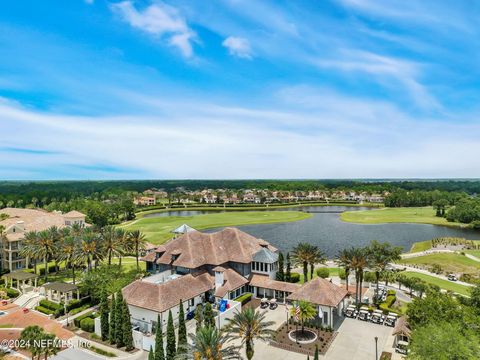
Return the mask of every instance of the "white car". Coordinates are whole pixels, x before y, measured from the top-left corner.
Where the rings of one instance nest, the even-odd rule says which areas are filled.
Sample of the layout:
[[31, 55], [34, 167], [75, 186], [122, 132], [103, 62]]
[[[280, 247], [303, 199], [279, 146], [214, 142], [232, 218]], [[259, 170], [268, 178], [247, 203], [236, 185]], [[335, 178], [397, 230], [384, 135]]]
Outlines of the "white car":
[[457, 275], [451, 274], [450, 273], [447, 277], [448, 280], [451, 281], [456, 281], [459, 279], [455, 276]]

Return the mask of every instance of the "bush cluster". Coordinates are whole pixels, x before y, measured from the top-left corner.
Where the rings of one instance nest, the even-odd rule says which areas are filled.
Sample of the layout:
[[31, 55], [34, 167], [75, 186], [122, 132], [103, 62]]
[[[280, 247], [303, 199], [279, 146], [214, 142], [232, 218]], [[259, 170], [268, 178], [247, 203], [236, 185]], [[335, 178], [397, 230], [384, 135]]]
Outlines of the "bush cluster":
[[[53, 317], [58, 317], [64, 314], [64, 308], [63, 304], [58, 304], [48, 300], [42, 300], [39, 302], [39, 306], [37, 306], [37, 310], [47, 314], [52, 314], [55, 316]], [[49, 310], [47, 311], [49, 312], [45, 312], [45, 309]]]
[[324, 279], [329, 277], [330, 273], [330, 270], [328, 268], [324, 267], [320, 268], [319, 267], [316, 271], [318, 277], [324, 278]]
[[10, 298], [15, 298], [19, 296], [20, 295], [19, 291], [15, 290], [11, 288], [0, 287], [0, 291], [1, 291], [5, 292], [9, 299]]
[[80, 323], [80, 327], [83, 331], [90, 332], [94, 332], [95, 323], [94, 318], [88, 317], [81, 319]]
[[253, 295], [253, 294], [250, 293], [246, 293], [236, 298], [235, 301], [237, 301], [241, 303], [243, 305], [250, 301]]
[[300, 281], [300, 274], [296, 273], [291, 273], [290, 276], [290, 282], [292, 283], [296, 283]]
[[93, 311], [91, 311], [74, 319], [74, 324], [76, 327], [80, 327], [81, 326], [80, 324], [83, 319], [89, 318], [94, 319], [96, 316], [97, 318], [97, 313]]

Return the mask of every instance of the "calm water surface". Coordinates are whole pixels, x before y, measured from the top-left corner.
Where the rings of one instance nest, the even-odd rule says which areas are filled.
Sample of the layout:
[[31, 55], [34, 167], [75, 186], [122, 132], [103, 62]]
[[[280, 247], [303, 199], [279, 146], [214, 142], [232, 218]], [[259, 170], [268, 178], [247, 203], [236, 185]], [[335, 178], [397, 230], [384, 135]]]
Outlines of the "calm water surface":
[[[336, 206], [322, 207], [306, 207], [274, 209], [276, 211], [297, 210], [312, 211], [312, 217], [308, 219], [294, 222], [285, 223], [236, 226], [240, 229], [256, 237], [264, 239], [282, 251], [290, 251], [297, 243], [306, 242], [319, 246], [329, 257], [333, 257], [341, 249], [353, 246], [363, 246], [368, 244], [371, 240], [388, 241], [393, 245], [402, 247], [405, 251], [409, 250], [413, 243], [438, 237], [461, 237], [469, 239], [480, 239], [480, 231], [465, 229], [459, 229], [433, 225], [400, 223], [365, 225], [344, 222], [340, 220], [340, 212], [347, 211], [372, 210], [369, 208]], [[213, 211], [181, 211], [181, 210], [147, 215], [147, 217], [164, 216], [188, 216], [211, 213]], [[209, 228], [208, 232], [219, 230]]]

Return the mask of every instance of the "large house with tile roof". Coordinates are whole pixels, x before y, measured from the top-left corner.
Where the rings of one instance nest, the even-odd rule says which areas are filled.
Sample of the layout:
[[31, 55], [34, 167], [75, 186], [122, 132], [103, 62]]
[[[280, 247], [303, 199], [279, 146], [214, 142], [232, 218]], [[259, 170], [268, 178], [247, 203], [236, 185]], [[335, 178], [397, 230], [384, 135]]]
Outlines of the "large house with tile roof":
[[25, 234], [31, 231], [40, 231], [45, 230], [53, 226], [60, 228], [76, 225], [83, 227], [88, 225], [85, 221], [85, 215], [77, 211], [73, 211], [63, 214], [59, 212], [50, 212], [40, 209], [6, 208], [0, 210], [0, 214], [4, 219], [0, 222], [0, 226], [3, 226], [3, 230], [4, 234], [0, 250], [2, 269], [8, 269], [11, 271], [24, 268], [26, 267], [26, 259], [20, 255], [20, 251]]
[[[276, 280], [278, 265], [278, 250], [266, 241], [252, 236], [235, 228], [227, 228], [213, 233], [205, 233], [195, 230], [189, 231], [150, 251], [142, 259], [146, 264], [146, 269], [152, 275], [129, 284], [121, 291], [129, 307], [133, 323], [144, 332], [152, 332], [159, 316], [165, 324], [167, 312], [171, 310], [175, 320], [178, 316], [178, 305], [181, 300], [187, 313], [195, 309], [198, 304], [208, 301], [218, 303], [222, 300], [233, 300], [246, 293], [250, 293], [256, 298], [274, 298], [283, 303], [293, 294], [302, 290], [305, 286]], [[335, 299], [340, 299], [338, 303], [331, 305], [336, 308], [346, 295], [346, 291], [335, 285], [322, 284], [329, 292], [327, 298], [336, 292]]]

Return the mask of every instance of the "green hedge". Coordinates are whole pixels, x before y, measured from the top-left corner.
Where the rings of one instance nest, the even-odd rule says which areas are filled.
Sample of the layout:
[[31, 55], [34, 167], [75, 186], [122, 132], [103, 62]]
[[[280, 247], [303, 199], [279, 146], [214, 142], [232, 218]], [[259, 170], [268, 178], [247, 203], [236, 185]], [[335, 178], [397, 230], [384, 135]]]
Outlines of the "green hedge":
[[94, 332], [94, 325], [95, 323], [93, 318], [89, 317], [85, 318], [83, 318], [80, 322], [80, 328], [84, 331], [90, 332]]
[[74, 319], [74, 324], [76, 327], [80, 327], [80, 322], [84, 319], [88, 318], [92, 318], [92, 319], [96, 317], [97, 316], [96, 312], [92, 311], [90, 311], [85, 314], [78, 317]]
[[[388, 290], [390, 291], [386, 293], [388, 294], [385, 301], [386, 302], [381, 303], [379, 306], [380, 309], [385, 312], [398, 312], [390, 307], [395, 303], [396, 299], [395, 291], [391, 290]], [[392, 291], [393, 291], [393, 293], [389, 292]]]
[[296, 283], [300, 281], [300, 274], [296, 273], [291, 273], [290, 276], [290, 282], [292, 283]]
[[236, 298], [235, 301], [237, 301], [241, 303], [243, 305], [250, 301], [253, 295], [253, 294], [250, 293], [246, 293]]
[[38, 303], [42, 306], [48, 309], [55, 311], [62, 309], [63, 309], [63, 305], [47, 300], [42, 300]]
[[70, 315], [75, 315], [91, 307], [91, 304], [86, 304], [82, 306], [74, 309], [69, 312]]
[[[53, 263], [53, 265], [49, 265], [48, 268], [48, 272], [49, 274], [54, 272], [56, 271], [56, 267]], [[41, 275], [45, 275], [45, 270], [44, 268], [40, 268], [39, 270], [39, 274]], [[59, 267], [60, 269], [60, 266]]]
[[35, 311], [36, 310], [45, 314], [50, 315], [54, 315], [55, 313], [55, 311], [44, 307], [40, 305], [36, 307], [35, 306]]
[[330, 273], [330, 270], [328, 268], [322, 267], [323, 268], [318, 268], [316, 271], [318, 277], [324, 278], [324, 279], [329, 277]]
[[0, 291], [4, 291], [9, 298], [15, 298], [19, 296], [20, 294], [20, 292], [11, 288], [0, 287]]
[[77, 300], [75, 299], [70, 301], [66, 306], [66, 310], [69, 311], [82, 307], [86, 304], [89, 304], [90, 300], [90, 297], [85, 297], [79, 300]]

